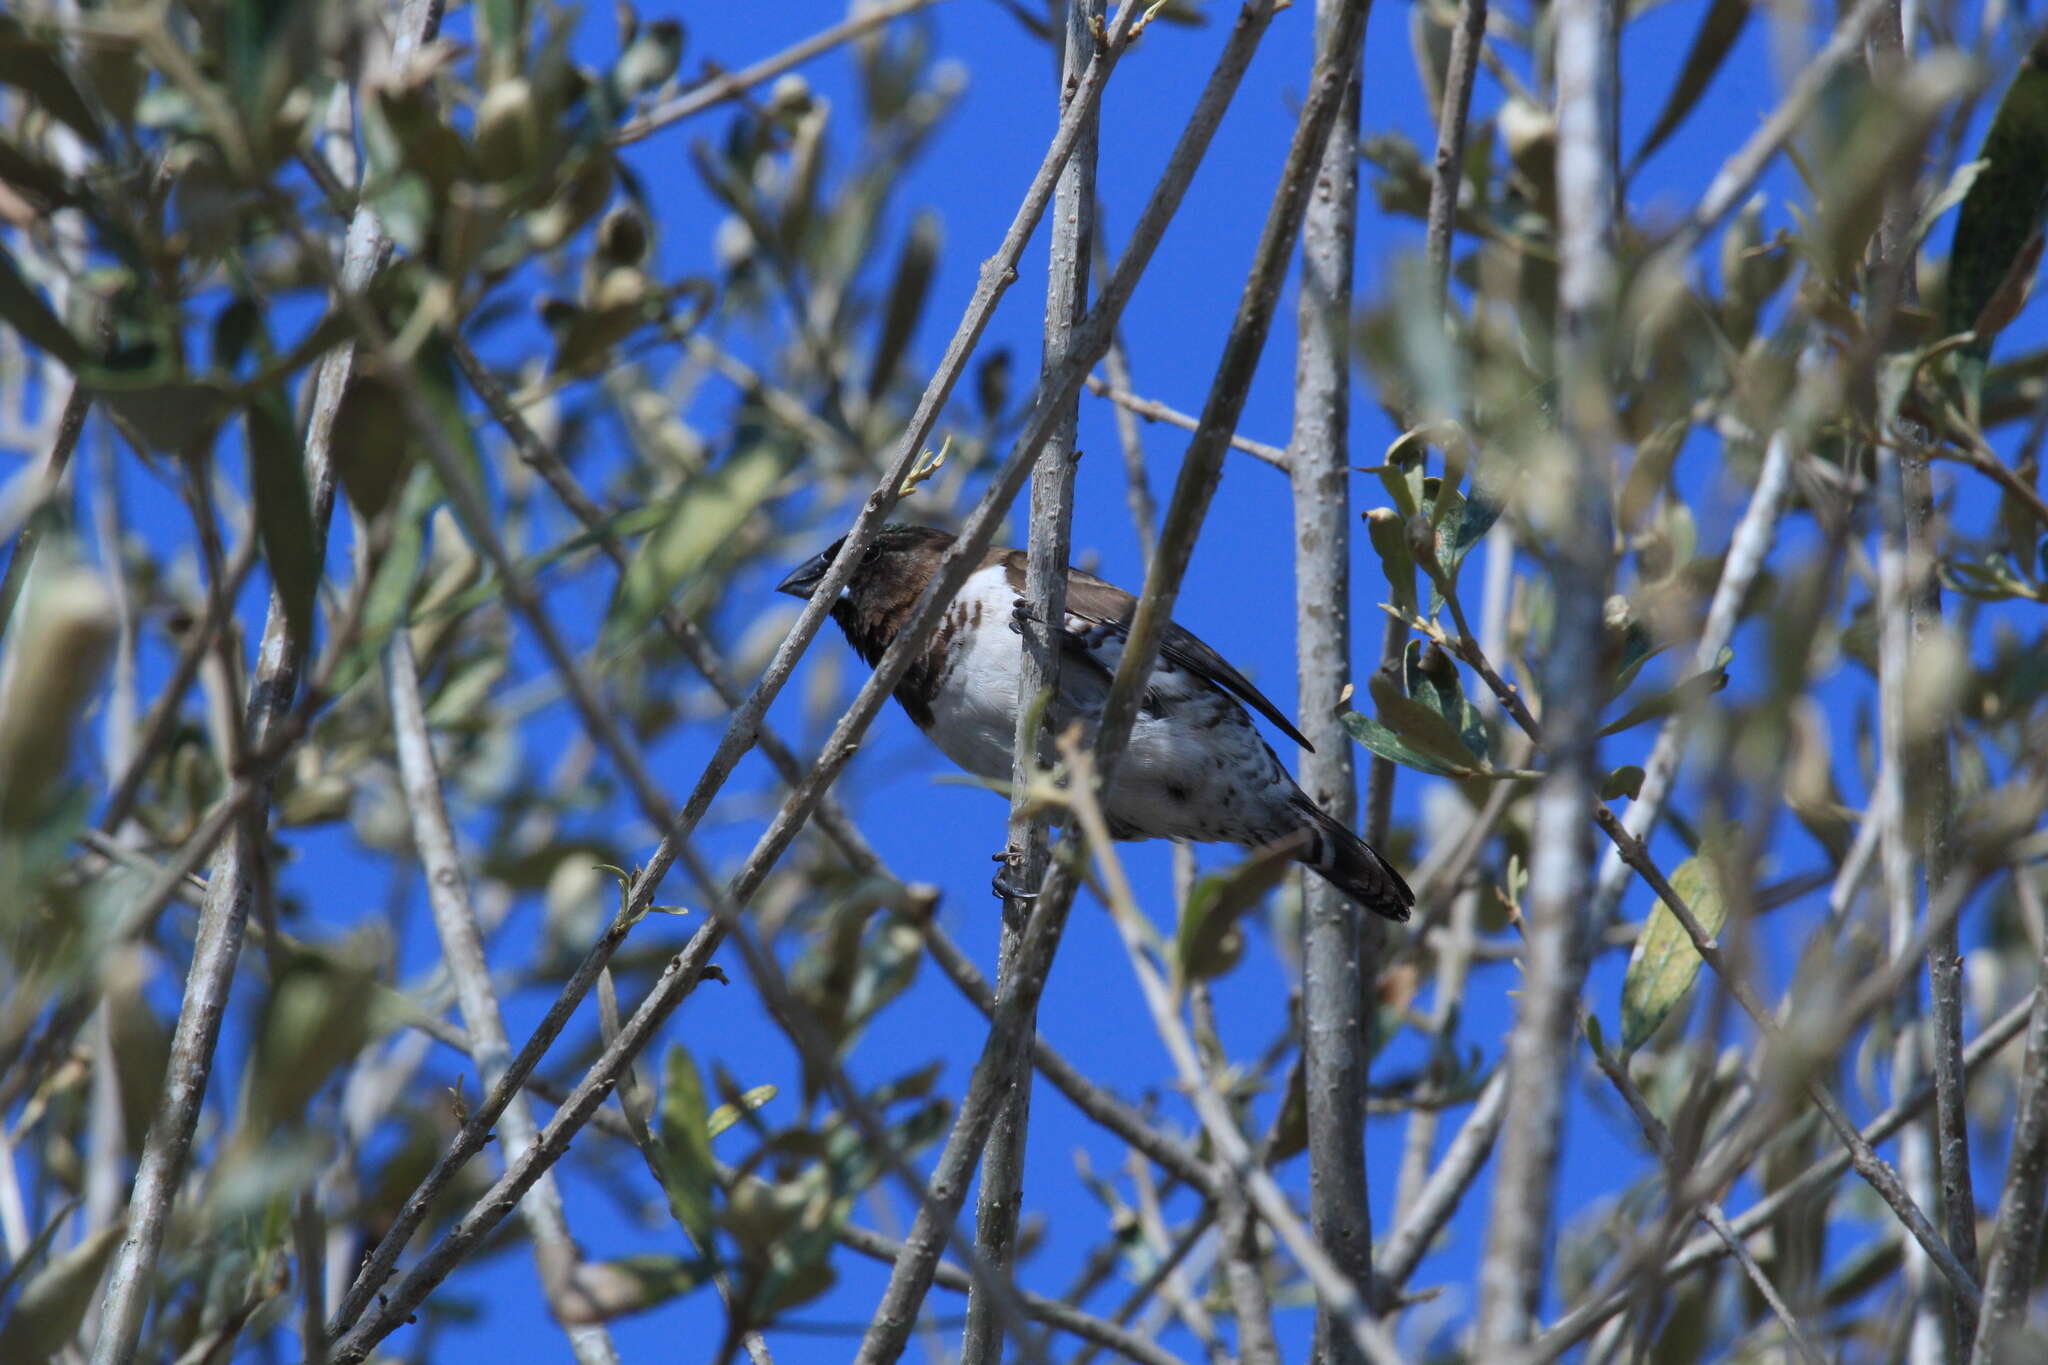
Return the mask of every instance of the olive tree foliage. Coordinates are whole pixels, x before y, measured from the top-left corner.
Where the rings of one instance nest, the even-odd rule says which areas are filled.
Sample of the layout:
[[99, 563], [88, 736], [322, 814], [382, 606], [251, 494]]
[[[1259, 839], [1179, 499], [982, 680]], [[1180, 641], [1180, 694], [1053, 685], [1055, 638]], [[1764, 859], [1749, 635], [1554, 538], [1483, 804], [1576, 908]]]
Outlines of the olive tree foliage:
[[[1116, 324], [1258, 42], [1312, 7], [955, 6], [1028, 36], [1061, 132], [942, 355], [931, 284], [954, 240], [902, 186], [962, 89], [923, 0], [860, 5], [787, 53], [696, 52], [678, 19], [619, 8], [600, 64], [595, 20], [527, 3], [94, 6], [33, 0], [0, 14], [0, 646], [0, 1360], [361, 1360], [491, 1318], [486, 1262], [516, 1253], [579, 1362], [620, 1360], [619, 1319], [673, 1313], [705, 1360], [802, 1354], [826, 1311], [879, 1363], [949, 1322], [927, 1293], [976, 1292], [965, 1358], [1291, 1359], [1312, 1306], [1317, 1359], [2031, 1359], [2048, 1152], [2047, 652], [2039, 450], [2048, 425], [2048, 357], [2017, 348], [2048, 206], [2048, 46], [2004, 8], [1860, 4], [1828, 18], [1705, 0], [1669, 88], [1643, 89], [1617, 51], [1651, 6], [1419, 4], [1360, 44], [1363, 4], [1322, 0], [1293, 143], [1240, 176], [1267, 229], [1199, 416], [1137, 392]], [[1116, 419], [1152, 606], [1172, 604], [1228, 446], [1292, 474], [1302, 577], [1301, 656], [1369, 771], [1363, 821], [1419, 891], [1412, 923], [1378, 929], [1258, 855], [1141, 905], [1090, 786], [1124, 738], [1020, 733], [1018, 811], [1056, 825], [1041, 896], [1010, 907], [999, 980], [949, 937], [918, 867], [887, 865], [831, 787], [881, 700], [820, 649], [798, 677], [804, 735], [763, 722], [823, 612], [761, 605], [789, 565], [913, 495], [915, 516], [986, 538], [1083, 383]], [[1157, 60], [1171, 38], [1189, 109], [1143, 216], [1106, 227], [1062, 186], [1055, 289], [1043, 373], [979, 341], [1069, 158], [1095, 158], [1092, 111], [1121, 60]], [[1112, 914], [1170, 1063], [1142, 1103], [1031, 1039], [1037, 996], [1080, 881]], [[1290, 261], [1305, 249], [1317, 284], [1302, 314], [1295, 424], [1350, 460], [1234, 434]], [[963, 994], [992, 1025], [972, 1073], [914, 1054], [846, 1065], [865, 1029], [932, 990]], [[677, 1007], [706, 977], [754, 1000], [787, 1043], [777, 1075], [730, 1075]], [[1095, 1125], [1130, 1153], [1124, 1170], [1017, 1193], [1026, 1141], [1058, 1121]], [[1789, 58], [1779, 104], [1723, 118], [1713, 80], [1752, 25]], [[665, 223], [622, 149], [654, 139], [722, 210], [722, 222]], [[1299, 1001], [1276, 1038], [1239, 1056], [1214, 982], [1254, 972]], [[1433, 147], [1394, 133], [1350, 85], [1406, 61], [1420, 71]], [[1104, 1215], [1085, 1265], [1038, 1262], [1018, 1200]], [[1726, 124], [1677, 207], [1630, 192], [1669, 139]], [[976, 1216], [961, 1215], [984, 1144], [1026, 1062], [1071, 1108], [1010, 1112]], [[1148, 479], [1141, 419], [1197, 430], [1164, 510]], [[1424, 249], [1373, 262], [1374, 297], [1352, 300], [1350, 243], [1415, 233]], [[761, 840], [729, 865], [695, 838], [711, 809]], [[1300, 954], [1245, 951], [1254, 922], [1342, 968], [1304, 985]], [[1560, 1148], [1571, 1111], [1609, 1119], [1590, 1172]], [[341, 848], [362, 885], [323, 890], [288, 869]], [[1043, 495], [1029, 524], [1035, 548], [1064, 544], [1071, 495]], [[1478, 993], [1514, 997], [1505, 1042], [1465, 1022]], [[844, 63], [856, 99], [814, 94], [803, 63]], [[1383, 611], [1348, 621], [1347, 574]], [[1624, 144], [1621, 101], [1656, 115]]]

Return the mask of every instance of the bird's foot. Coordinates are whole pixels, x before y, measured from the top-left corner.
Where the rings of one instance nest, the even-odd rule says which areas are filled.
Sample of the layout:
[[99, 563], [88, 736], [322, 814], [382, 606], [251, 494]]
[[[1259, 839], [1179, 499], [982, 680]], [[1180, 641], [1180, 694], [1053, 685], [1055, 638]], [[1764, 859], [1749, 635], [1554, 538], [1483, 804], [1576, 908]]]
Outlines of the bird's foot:
[[1023, 859], [1023, 851], [1012, 844], [992, 855], [992, 860], [1000, 865], [991, 882], [992, 893], [998, 900], [1025, 902], [1036, 901], [1038, 893], [1024, 888], [1018, 884], [1016, 877]]

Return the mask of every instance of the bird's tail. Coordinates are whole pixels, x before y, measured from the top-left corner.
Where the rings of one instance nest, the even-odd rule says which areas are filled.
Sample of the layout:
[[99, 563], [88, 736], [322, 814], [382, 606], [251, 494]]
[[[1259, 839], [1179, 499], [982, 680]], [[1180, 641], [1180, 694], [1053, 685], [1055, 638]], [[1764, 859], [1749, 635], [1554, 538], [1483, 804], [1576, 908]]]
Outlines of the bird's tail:
[[1311, 820], [1295, 859], [1317, 872], [1346, 897], [1388, 920], [1399, 922], [1408, 920], [1415, 902], [1414, 894], [1394, 867], [1363, 840], [1319, 808], [1305, 801]]

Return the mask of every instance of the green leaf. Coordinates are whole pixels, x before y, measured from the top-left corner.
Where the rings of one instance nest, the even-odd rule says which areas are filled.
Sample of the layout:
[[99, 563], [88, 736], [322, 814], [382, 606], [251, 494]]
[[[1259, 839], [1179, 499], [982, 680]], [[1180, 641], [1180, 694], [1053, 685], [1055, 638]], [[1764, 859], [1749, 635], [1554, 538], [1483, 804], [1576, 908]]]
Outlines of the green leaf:
[[847, 989], [845, 1011], [846, 1028], [859, 1029], [910, 986], [924, 957], [924, 935], [917, 925], [898, 915], [880, 916], [862, 941], [853, 978]]
[[[1623, 1050], [1630, 1053], [1642, 1046], [1690, 991], [1702, 962], [1688, 934], [1668, 908], [1659, 901], [1639, 933], [1624, 980], [1622, 999]], [[1725, 920], [1726, 904], [1706, 859], [1696, 856], [1681, 864], [1670, 877], [1671, 885], [1709, 935], [1718, 935]]]
[[251, 1060], [247, 1131], [254, 1138], [265, 1139], [277, 1125], [302, 1122], [308, 1104], [338, 1068], [353, 1058], [379, 1032], [384, 1015], [375, 1003], [381, 998], [379, 981], [366, 959], [353, 962], [341, 953], [330, 951], [318, 956], [310, 951], [291, 961], [279, 974], [266, 1001]]
[[1375, 754], [1425, 774], [1442, 777], [1463, 777], [1473, 775], [1433, 758], [1408, 745], [1403, 739], [1374, 718], [1354, 710], [1339, 711], [1339, 720], [1356, 740]]
[[54, 1214], [48, 1217], [43, 1227], [0, 1276], [0, 1301], [4, 1301], [12, 1292], [16, 1283], [34, 1266], [82, 1202], [79, 1197], [73, 1196], [65, 1201]]
[[1399, 681], [1385, 670], [1376, 670], [1369, 678], [1369, 688], [1381, 723], [1413, 749], [1428, 755], [1457, 775], [1474, 775], [1485, 766], [1483, 761], [1465, 742], [1456, 723], [1433, 706], [1436, 697], [1433, 689], [1429, 703], [1403, 693]]
[[305, 470], [288, 403], [281, 392], [272, 388], [256, 396], [247, 409], [250, 469], [258, 536], [293, 638], [302, 650], [310, 645], [315, 601], [322, 568], [315, 551], [316, 542]]
[[397, 385], [360, 363], [353, 368], [334, 420], [331, 450], [336, 475], [351, 505], [365, 520], [374, 520], [389, 504], [403, 483], [417, 445], [403, 396]]
[[1724, 647], [1714, 668], [1685, 679], [1674, 687], [1648, 697], [1602, 727], [1599, 733], [1602, 737], [1611, 736], [1652, 720], [1661, 718], [1683, 707], [1692, 705], [1721, 690], [1728, 682], [1727, 665], [1733, 654], [1732, 649]]
[[756, 1111], [776, 1097], [778, 1088], [770, 1083], [748, 1089], [740, 1097], [738, 1102], [722, 1104], [711, 1111], [706, 1122], [707, 1138], [715, 1138], [738, 1123], [743, 1114]]
[[1374, 508], [1364, 514], [1370, 540], [1381, 561], [1389, 586], [1391, 604], [1406, 616], [1419, 615], [1415, 586], [1415, 563], [1407, 544], [1402, 520], [1396, 511], [1386, 508]]
[[1243, 951], [1238, 921], [1280, 884], [1293, 864], [1286, 847], [1264, 849], [1226, 871], [1202, 877], [1192, 886], [1176, 932], [1174, 966], [1178, 985], [1219, 976], [1233, 967]]
[[709, 1121], [702, 1079], [686, 1048], [673, 1043], [666, 1054], [658, 1147], [660, 1174], [672, 1211], [699, 1250], [708, 1253], [712, 1250], [713, 1220], [711, 1194], [716, 1176], [710, 1145]]
[[440, 494], [435, 482], [423, 468], [410, 480], [393, 520], [391, 544], [372, 570], [374, 576], [366, 597], [356, 643], [337, 665], [330, 687], [334, 695], [340, 696], [375, 667], [392, 630], [406, 623], [425, 550], [427, 519]]
[[46, 353], [76, 373], [86, 363], [86, 352], [22, 273], [13, 257], [4, 244], [0, 244], [0, 321], [17, 331], [30, 345]]
[[1009, 403], [1013, 362], [1009, 348], [998, 346], [977, 364], [975, 375], [975, 390], [977, 407], [985, 423], [994, 424], [1000, 420]]
[[615, 108], [622, 111], [639, 95], [663, 85], [676, 73], [684, 47], [684, 26], [672, 19], [655, 20], [641, 28], [617, 59], [607, 79]]
[[478, 6], [478, 24], [494, 78], [502, 78], [519, 73], [524, 67], [524, 42], [527, 30], [527, 6], [524, 0], [482, 0]]
[[1274, 1162], [1281, 1162], [1306, 1150], [1308, 1137], [1307, 1131], [1306, 1079], [1305, 1068], [1298, 1064], [1291, 1068], [1279, 1112], [1275, 1119], [1272, 1144], [1269, 1155]]
[[17, 19], [0, 13], [0, 84], [15, 87], [94, 146], [104, 145], [105, 137], [98, 118], [70, 71], [54, 39], [30, 35]]
[[1750, 15], [1750, 0], [1713, 0], [1695, 33], [1677, 80], [1654, 124], [1632, 159], [1627, 177], [1632, 179], [1640, 165], [1678, 129], [1703, 95], [1745, 27]]
[[604, 632], [607, 648], [615, 648], [644, 631], [688, 579], [704, 568], [732, 534], [772, 495], [783, 474], [785, 456], [772, 446], [756, 445], [729, 459], [718, 471], [687, 486], [672, 507], [667, 521], [652, 532], [636, 550], [621, 581]]
[[1410, 697], [1435, 711], [1455, 730], [1462, 745], [1484, 766], [1489, 760], [1489, 737], [1482, 717], [1464, 693], [1456, 666], [1441, 648], [1432, 643], [1426, 649], [1421, 640], [1412, 640], [1403, 655], [1403, 676]]
[[1990, 162], [1982, 158], [1957, 166], [1946, 186], [1922, 207], [1906, 244], [1917, 251], [1942, 216], [1962, 203]]
[[944, 238], [939, 217], [927, 209], [916, 216], [896, 265], [882, 313], [882, 326], [872, 361], [866, 388], [870, 398], [878, 396], [893, 377], [923, 313]]
[[1612, 801], [1626, 797], [1632, 800], [1639, 796], [1645, 776], [1644, 769], [1637, 765], [1624, 765], [1613, 770], [1604, 779], [1599, 793], [1602, 800]]
[[1454, 585], [1463, 560], [1484, 537], [1501, 515], [1502, 505], [1488, 496], [1483, 488], [1475, 488], [1470, 496], [1461, 495], [1455, 489], [1433, 495], [1431, 517], [1436, 527], [1436, 551], [1438, 563]]
[[1630, 627], [1623, 633], [1620, 658], [1615, 677], [1609, 691], [1610, 699], [1620, 695], [1631, 686], [1645, 665], [1652, 659], [1665, 652], [1670, 646], [1656, 643], [1648, 630], [1638, 622], [1631, 622]]
[[94, 1232], [39, 1271], [23, 1289], [0, 1331], [0, 1359], [22, 1362], [55, 1360], [75, 1337], [93, 1303], [101, 1274], [124, 1233], [124, 1223], [118, 1220]]
[[[1955, 229], [1946, 285], [1946, 329], [1951, 334], [1979, 328], [1980, 323], [1998, 321], [1984, 316], [2002, 293], [2012, 293], [2014, 269], [2042, 228], [2044, 210], [2048, 210], [2048, 37], [2038, 40], [2000, 102], [1981, 148], [1981, 159], [1989, 162], [1965, 194]], [[1953, 362], [1965, 392], [1967, 415], [1976, 420], [1993, 335], [1982, 333]]]
[[573, 1292], [563, 1295], [556, 1309], [565, 1325], [576, 1326], [599, 1323], [646, 1310], [689, 1293], [711, 1280], [719, 1267], [707, 1257], [687, 1257], [669, 1253], [646, 1253], [605, 1260], [584, 1261], [574, 1268]]

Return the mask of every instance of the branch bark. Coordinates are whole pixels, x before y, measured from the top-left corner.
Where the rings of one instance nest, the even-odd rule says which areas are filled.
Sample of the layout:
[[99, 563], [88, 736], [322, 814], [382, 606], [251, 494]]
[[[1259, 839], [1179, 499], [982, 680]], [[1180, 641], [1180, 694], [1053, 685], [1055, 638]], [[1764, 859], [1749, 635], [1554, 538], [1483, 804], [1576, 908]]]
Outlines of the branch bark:
[[[109, 1273], [91, 1365], [128, 1365], [136, 1350], [172, 1205], [181, 1184], [209, 1078], [252, 895], [251, 863], [260, 853], [237, 826], [217, 858], [195, 938], [192, 964], [175, 1026], [162, 1101], [150, 1126], [136, 1176], [126, 1231]], [[273, 590], [248, 717], [254, 747], [265, 747], [290, 709], [309, 642], [290, 632], [280, 597]], [[315, 535], [314, 560], [320, 559], [333, 506], [335, 479], [330, 457], [334, 421], [351, 370], [354, 348], [344, 344], [328, 355], [320, 368], [305, 453]], [[389, 244], [374, 212], [365, 204], [350, 222], [341, 271], [343, 289], [359, 292], [367, 287]], [[394, 56], [414, 51], [437, 33], [442, 10], [437, 0], [404, 0], [398, 19]], [[267, 804], [268, 782], [259, 796]]]
[[[1019, 708], [1013, 740], [1012, 793], [1003, 881], [1016, 893], [1005, 897], [996, 973], [999, 993], [1013, 975], [1033, 892], [1044, 880], [1049, 850], [1046, 818], [1030, 811], [1033, 774], [1053, 761], [1052, 745], [1038, 700], [1058, 694], [1073, 509], [1078, 395], [1057, 411], [1032, 475], [1026, 578], [1023, 597], [1028, 613], [1020, 622]], [[1094, 226], [1097, 119], [1090, 114], [1060, 177], [1054, 201], [1044, 319], [1043, 369], [1056, 367], [1071, 350], [1074, 330], [1085, 315]], [[984, 1158], [976, 1214], [976, 1248], [985, 1265], [1006, 1276], [1014, 1262], [1016, 1232], [1021, 1213], [1033, 1070], [1029, 1049], [1019, 1052]], [[1105, 17], [1103, 0], [1067, 0], [1058, 92], [1063, 112]], [[1001, 1356], [1003, 1336], [987, 1292], [971, 1287], [961, 1353], [962, 1365], [993, 1365]], [[1023, 1020], [1023, 1027], [1035, 1037], [1035, 1007]]]
[[[425, 873], [430, 907], [484, 1091], [501, 1082], [512, 1054], [461, 859], [445, 804], [409, 632], [394, 630], [385, 650], [386, 681], [397, 757], [416, 850]], [[580, 1259], [556, 1182], [548, 1172], [537, 1181], [522, 1206], [543, 1289], [580, 1365], [613, 1365], [618, 1358], [607, 1329], [573, 1306], [575, 1268]], [[506, 1161], [514, 1160], [535, 1141], [538, 1129], [523, 1093], [510, 1100], [498, 1125]]]
[[[1354, 748], [1337, 717], [1350, 678], [1350, 333], [1358, 184], [1359, 37], [1344, 51], [1332, 46], [1347, 32], [1346, 9], [1367, 9], [1359, 0], [1318, 0], [1316, 11], [1317, 64], [1342, 65], [1350, 72], [1316, 168], [1315, 186], [1304, 214], [1292, 440], [1286, 458], [1293, 494], [1300, 725], [1314, 749], [1300, 758], [1300, 785], [1323, 810], [1349, 828], [1357, 817]], [[1357, 1285], [1372, 1284], [1372, 1230], [1365, 1142], [1366, 1092], [1371, 1053], [1366, 1007], [1377, 972], [1378, 933], [1366, 930], [1361, 910], [1319, 877], [1302, 872], [1301, 1005], [1312, 1228], [1334, 1264]], [[1318, 1306], [1313, 1359], [1339, 1365], [1358, 1365], [1364, 1357], [1325, 1303]], [[1226, 1237], [1245, 1235], [1225, 1222]]]
[[[1993, 1250], [1984, 1285], [1984, 1294], [1971, 1354], [1972, 1365], [1993, 1365], [2011, 1340], [2025, 1327], [2036, 1278], [2045, 1195], [2048, 1191], [2048, 952], [2040, 957], [2038, 981], [2026, 1017], [2026, 1044], [2010, 1155], [1992, 1240]], [[2031, 871], [2021, 868], [2014, 875], [2029, 876]]]
[[1478, 1352], [1482, 1358], [1507, 1358], [1526, 1340], [1534, 1320], [1544, 1278], [1573, 1041], [1573, 1006], [1584, 978], [1583, 926], [1592, 870], [1591, 830], [1597, 775], [1603, 605], [1611, 572], [1610, 492], [1613, 407], [1607, 375], [1608, 338], [1613, 307], [1614, 143], [1618, 20], [1614, 0], [1561, 0], [1556, 10], [1559, 239], [1559, 413], [1563, 445], [1549, 472], [1558, 485], [1562, 523], [1548, 529], [1555, 567], [1555, 621], [1543, 668], [1544, 725], [1549, 761], [1537, 791], [1524, 973], [1508, 1053], [1508, 1112], [1480, 1276]]

